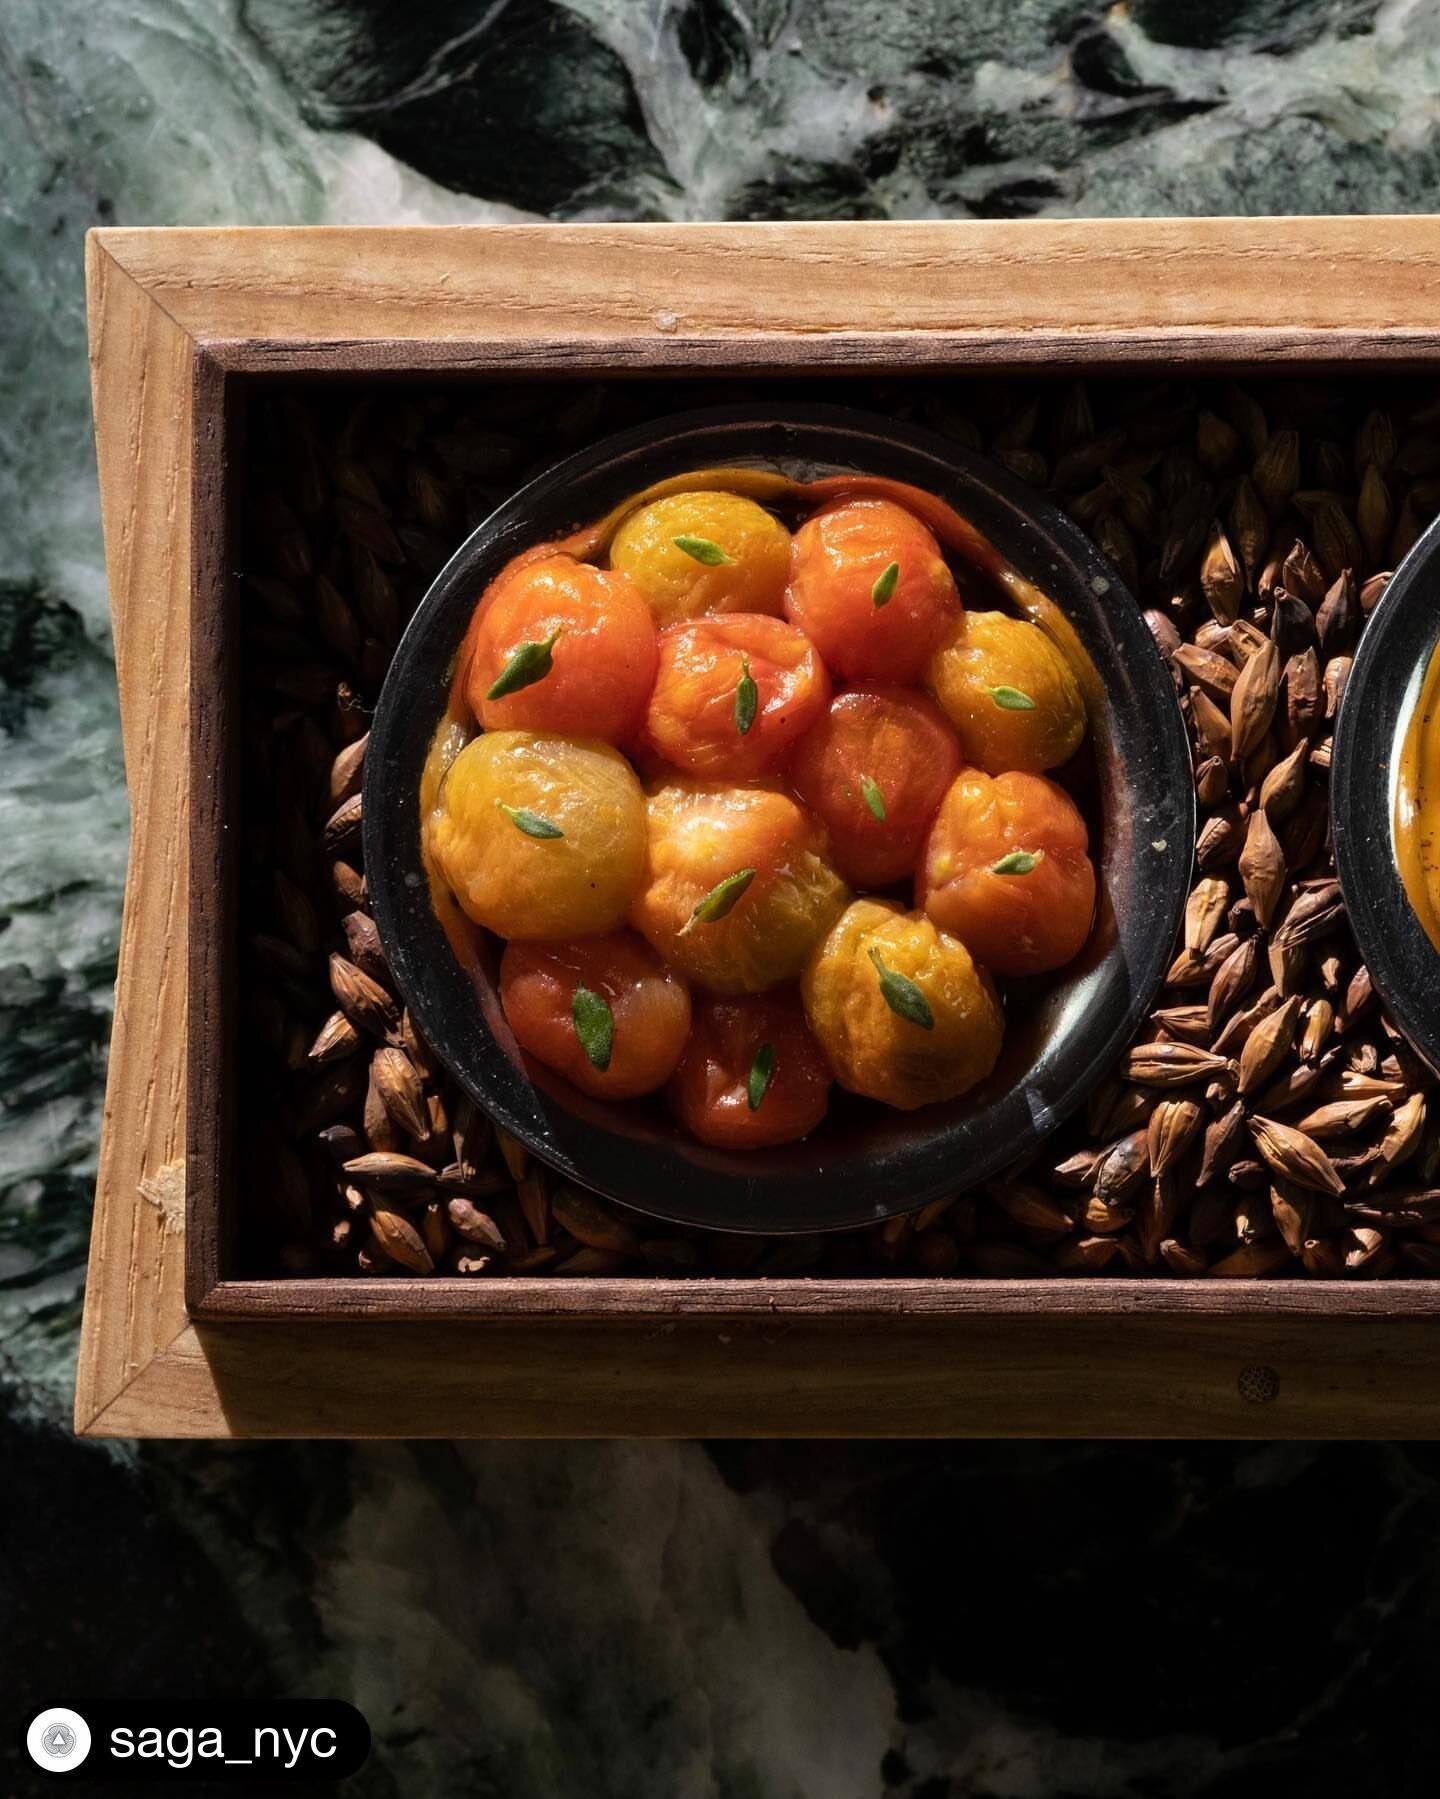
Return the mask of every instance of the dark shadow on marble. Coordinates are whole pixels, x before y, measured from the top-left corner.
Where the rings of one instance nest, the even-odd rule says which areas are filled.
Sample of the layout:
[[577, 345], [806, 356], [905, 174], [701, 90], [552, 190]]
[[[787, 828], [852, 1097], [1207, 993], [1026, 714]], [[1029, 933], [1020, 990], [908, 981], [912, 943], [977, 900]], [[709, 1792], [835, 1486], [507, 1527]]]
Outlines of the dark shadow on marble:
[[[0, 1389], [0, 1513], [6, 1552], [0, 1565], [0, 1665], [4, 1670], [6, 1728], [0, 1730], [0, 1790], [9, 1795], [56, 1792], [55, 1782], [20, 1759], [14, 1729], [43, 1705], [82, 1703], [86, 1695], [155, 1697], [260, 1696], [277, 1691], [264, 1652], [244, 1621], [222, 1570], [205, 1557], [174, 1517], [159, 1482], [109, 1446], [75, 1443], [29, 1415], [22, 1393]], [[195, 1795], [235, 1791], [234, 1784], [206, 1782], [184, 1788]], [[136, 1798], [163, 1783], [126, 1784]]]
[[1429, 1445], [735, 1444], [710, 1445], [714, 1463], [737, 1491], [782, 1498], [784, 1518], [771, 1543], [773, 1566], [831, 1640], [849, 1649], [877, 1648], [894, 1680], [902, 1737], [886, 1764], [887, 1787], [913, 1799], [990, 1799], [990, 1787], [915, 1776], [903, 1738], [945, 1736], [945, 1710], [968, 1696], [1040, 1737], [1060, 1738], [1051, 1766], [1114, 1767], [1115, 1794], [1230, 1799], [1354, 1799], [1361, 1793], [1407, 1796], [1432, 1789], [1440, 1722], [1429, 1696], [1440, 1569], [1433, 1548], [1440, 1519], [1440, 1451]]
[[530, 211], [566, 213], [603, 203], [641, 178], [663, 182], [664, 165], [649, 141], [625, 64], [567, 7], [542, 0], [515, 5], [481, 4], [468, 0], [242, 0], [240, 23], [266, 49], [300, 97], [306, 118], [320, 128], [359, 131], [431, 179], [460, 192], [477, 192], [476, 175], [483, 169], [487, 196]]

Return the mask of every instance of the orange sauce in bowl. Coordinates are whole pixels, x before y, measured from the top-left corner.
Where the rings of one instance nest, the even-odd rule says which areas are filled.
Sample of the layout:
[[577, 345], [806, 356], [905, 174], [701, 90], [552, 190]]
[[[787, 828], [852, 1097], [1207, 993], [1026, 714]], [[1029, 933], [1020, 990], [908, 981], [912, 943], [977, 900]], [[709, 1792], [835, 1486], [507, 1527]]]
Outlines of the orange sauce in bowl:
[[1394, 806], [1393, 831], [1398, 867], [1408, 898], [1432, 943], [1440, 950], [1440, 645], [1431, 653], [1416, 702], [1404, 734], [1398, 764]]

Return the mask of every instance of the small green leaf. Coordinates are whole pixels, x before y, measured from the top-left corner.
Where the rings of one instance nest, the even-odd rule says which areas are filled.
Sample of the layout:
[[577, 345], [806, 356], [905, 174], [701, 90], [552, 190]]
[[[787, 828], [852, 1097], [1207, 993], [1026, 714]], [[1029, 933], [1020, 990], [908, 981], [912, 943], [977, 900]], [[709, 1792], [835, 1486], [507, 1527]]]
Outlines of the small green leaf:
[[774, 1046], [765, 1042], [757, 1050], [747, 1079], [747, 1094], [749, 1110], [753, 1112], [758, 1110], [768, 1091], [773, 1077], [775, 1061]]
[[563, 831], [546, 818], [524, 807], [513, 807], [497, 800], [496, 805], [520, 831], [532, 838], [546, 840], [563, 838]]
[[1003, 857], [992, 866], [992, 872], [1000, 875], [1013, 876], [1022, 876], [1031, 872], [1038, 864], [1041, 859], [1042, 852], [1028, 852], [1016, 849]]
[[934, 1026], [933, 1013], [918, 985], [912, 980], [887, 966], [882, 959], [879, 950], [872, 948], [869, 954], [878, 976], [882, 995], [890, 1009], [900, 1018], [925, 1030], [932, 1030]]
[[758, 706], [758, 687], [751, 674], [749, 656], [742, 656], [742, 674], [736, 686], [734, 709], [736, 726], [740, 735], [746, 735], [754, 723]]
[[729, 564], [732, 560], [722, 548], [712, 540], [700, 536], [683, 535], [673, 538], [674, 545], [688, 556], [705, 566], [720, 566]]
[[695, 907], [690, 918], [679, 934], [683, 936], [698, 925], [718, 922], [728, 915], [744, 894], [755, 877], [755, 868], [744, 868], [728, 876], [716, 885]]
[[547, 640], [527, 642], [517, 648], [507, 662], [505, 667], [487, 691], [486, 700], [498, 700], [532, 685], [546, 677], [552, 669], [552, 650], [562, 630], [558, 629]]
[[862, 792], [866, 806], [877, 822], [885, 823], [887, 814], [883, 793], [877, 784], [868, 776], [862, 776], [861, 780]]
[[880, 609], [889, 603], [897, 588], [900, 572], [899, 561], [891, 561], [877, 578], [872, 587], [871, 598], [876, 608]]
[[1001, 685], [986, 689], [995, 704], [1005, 710], [1027, 711], [1036, 709], [1036, 702], [1027, 694], [1013, 687]]
[[614, 1020], [612, 1011], [605, 999], [582, 984], [576, 987], [572, 1003], [572, 1016], [577, 1037], [587, 1057], [596, 1069], [604, 1073], [609, 1067], [613, 1050]]

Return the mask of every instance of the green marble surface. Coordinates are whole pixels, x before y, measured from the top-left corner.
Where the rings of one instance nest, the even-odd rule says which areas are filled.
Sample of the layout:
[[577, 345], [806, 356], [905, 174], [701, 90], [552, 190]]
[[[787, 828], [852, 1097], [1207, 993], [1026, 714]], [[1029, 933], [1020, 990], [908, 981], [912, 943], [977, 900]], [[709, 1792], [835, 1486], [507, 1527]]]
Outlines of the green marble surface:
[[[1432, 210], [1440, 193], [1440, 11], [1431, 0], [1136, 0], [1104, 9], [1074, 0], [406, 0], [4, 0], [0, 5], [0, 1335], [0, 1511], [10, 1532], [0, 1607], [16, 1708], [89, 1690], [324, 1691], [355, 1699], [376, 1729], [375, 1756], [347, 1791], [369, 1794], [739, 1796], [1308, 1795], [1427, 1791], [1437, 1731], [1425, 1689], [1436, 1614], [1436, 1458], [1406, 1449], [606, 1445], [145, 1447], [72, 1443], [68, 1420], [127, 831], [89, 418], [81, 269], [82, 232], [93, 223], [294, 223], [553, 218], [878, 217]], [[4, 1791], [26, 1791], [10, 1729], [0, 1732]]]

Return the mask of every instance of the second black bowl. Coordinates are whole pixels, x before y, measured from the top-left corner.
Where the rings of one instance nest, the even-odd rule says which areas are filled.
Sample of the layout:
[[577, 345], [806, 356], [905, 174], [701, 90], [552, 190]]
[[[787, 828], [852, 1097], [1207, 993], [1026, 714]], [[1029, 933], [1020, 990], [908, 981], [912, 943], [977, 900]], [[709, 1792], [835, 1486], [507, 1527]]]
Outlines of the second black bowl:
[[[437, 577], [402, 638], [385, 683], [367, 747], [363, 813], [366, 870], [374, 914], [398, 986], [425, 1036], [475, 1102], [554, 1169], [633, 1208], [684, 1223], [747, 1231], [810, 1231], [864, 1225], [980, 1182], [1012, 1162], [1083, 1102], [1127, 1042], [1154, 995], [1169, 959], [1191, 876], [1195, 823], [1190, 751], [1173, 688], [1136, 603], [1079, 528], [998, 467], [931, 434], [847, 409], [797, 405], [780, 414], [732, 408], [677, 417], [609, 438], [533, 480], [475, 530]], [[450, 666], [479, 593], [512, 554], [598, 518], [649, 484], [695, 469], [739, 465], [768, 468], [800, 480], [853, 471], [909, 482], [936, 495], [976, 524], [1018, 569], [1059, 603], [1098, 675], [1103, 696], [1090, 721], [1099, 902], [1095, 929], [1076, 963], [1040, 982], [1008, 985], [1006, 1039], [999, 1066], [982, 1086], [956, 1101], [905, 1114], [839, 1094], [825, 1123], [806, 1141], [742, 1154], [709, 1149], [678, 1128], [659, 1101], [606, 1104], [586, 1097], [521, 1053], [499, 1007], [492, 953], [471, 981], [430, 906], [421, 862], [418, 790], [428, 743], [445, 706]], [[976, 603], [1003, 604], [974, 576], [964, 586]]]
[[1345, 689], [1334, 734], [1330, 783], [1334, 852], [1349, 922], [1378, 993], [1413, 1045], [1435, 1069], [1440, 1070], [1440, 956], [1410, 901], [1401, 878], [1394, 835], [1396, 781], [1401, 748], [1431, 656], [1440, 645], [1440, 523], [1432, 523], [1402, 562], [1363, 631]]

